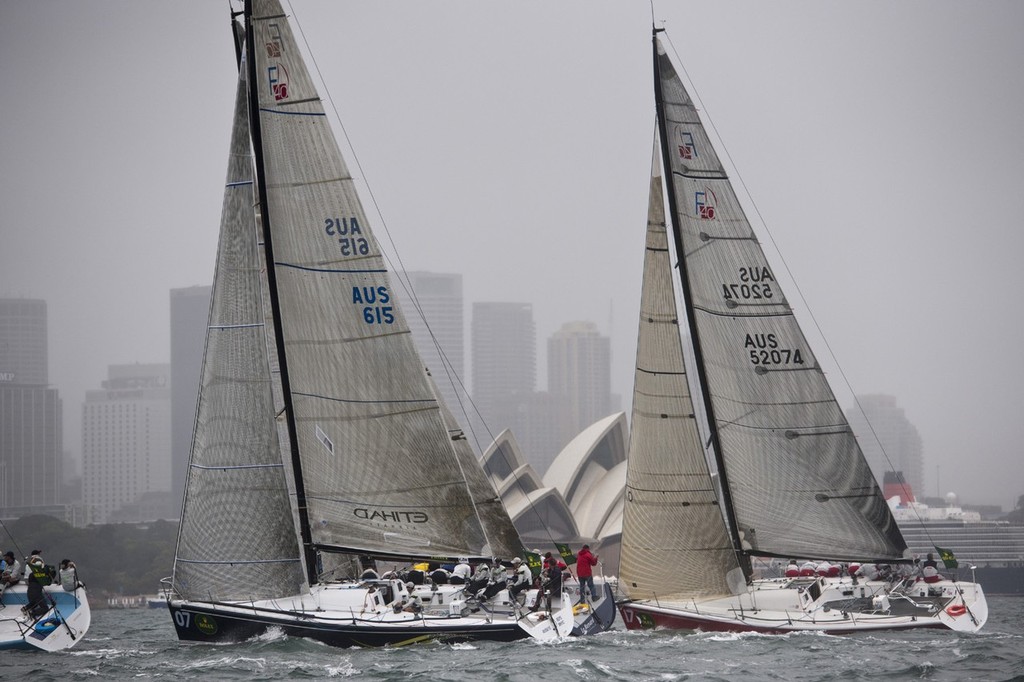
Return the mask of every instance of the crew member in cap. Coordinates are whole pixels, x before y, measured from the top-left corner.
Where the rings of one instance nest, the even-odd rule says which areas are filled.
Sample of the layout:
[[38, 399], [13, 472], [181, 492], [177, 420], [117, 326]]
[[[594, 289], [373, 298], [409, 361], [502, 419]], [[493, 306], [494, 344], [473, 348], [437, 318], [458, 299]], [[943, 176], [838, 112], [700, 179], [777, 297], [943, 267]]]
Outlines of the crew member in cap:
[[514, 572], [509, 590], [509, 594], [512, 599], [516, 599], [520, 594], [531, 586], [532, 582], [532, 573], [528, 565], [516, 556], [512, 561]]
[[33, 550], [26, 566], [27, 598], [27, 605], [23, 609], [34, 617], [39, 617], [45, 614], [48, 608], [44, 595], [43, 586], [51, 583], [51, 577], [41, 555], [41, 550]]
[[4, 556], [5, 564], [6, 564], [0, 577], [0, 582], [5, 586], [17, 584], [22, 577], [22, 567], [20, 563], [15, 557], [13, 551], [7, 551]]

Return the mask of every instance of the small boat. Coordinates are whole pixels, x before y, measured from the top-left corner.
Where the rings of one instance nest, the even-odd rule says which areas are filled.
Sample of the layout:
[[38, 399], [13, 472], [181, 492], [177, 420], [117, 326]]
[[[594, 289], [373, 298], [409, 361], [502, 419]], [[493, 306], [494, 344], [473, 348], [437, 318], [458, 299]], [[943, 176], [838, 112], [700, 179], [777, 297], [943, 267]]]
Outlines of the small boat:
[[[657, 133], [651, 177], [632, 420], [621, 547], [620, 586], [628, 598], [619, 605], [626, 628], [666, 628], [777, 633], [799, 631], [835, 633], [932, 627], [972, 633], [984, 626], [989, 610], [979, 583], [914, 570], [914, 559], [744, 212], [694, 105], [655, 30], [653, 36]], [[790, 577], [760, 577], [753, 572], [754, 558], [828, 563], [828, 568]], [[856, 568], [856, 564], [891, 567], [889, 580]], [[683, 293], [677, 306], [675, 286]]]
[[166, 608], [170, 595], [170, 588], [161, 588], [156, 594], [148, 597], [146, 601], [147, 608]]
[[[242, 24], [233, 16], [239, 77], [216, 268], [194, 433], [168, 605], [180, 641], [237, 642], [271, 629], [337, 646], [384, 646], [426, 641], [553, 639], [597, 628], [588, 609], [575, 613], [568, 597], [535, 612], [512, 598], [496, 568], [496, 587], [483, 597], [461, 585], [424, 581], [417, 564], [445, 565], [462, 558], [508, 566], [525, 551], [508, 514], [419, 357], [384, 260], [286, 16], [278, 0], [246, 0]], [[402, 568], [379, 576], [372, 569], [384, 560]]]
[[26, 583], [22, 581], [6, 588], [0, 598], [0, 649], [17, 649], [40, 650], [50, 652], [67, 649], [77, 644], [86, 633], [91, 623], [91, 614], [85, 587], [81, 584], [72, 592], [65, 591], [58, 583], [43, 587], [44, 596], [49, 606], [46, 612], [38, 616], [30, 615], [24, 611], [28, 601]]

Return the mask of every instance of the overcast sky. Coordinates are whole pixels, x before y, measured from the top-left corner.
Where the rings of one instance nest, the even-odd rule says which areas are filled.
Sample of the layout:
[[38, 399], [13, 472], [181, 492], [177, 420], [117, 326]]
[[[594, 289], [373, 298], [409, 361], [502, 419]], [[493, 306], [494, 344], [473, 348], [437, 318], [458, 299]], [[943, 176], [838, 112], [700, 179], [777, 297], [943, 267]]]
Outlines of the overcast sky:
[[[796, 310], [845, 407], [852, 402], [843, 375], [856, 393], [892, 393], [924, 439], [926, 494], [954, 490], [967, 502], [1011, 505], [1024, 493], [1022, 387], [1024, 383], [1024, 224], [1024, 101], [1024, 2], [732, 2], [658, 1], [654, 9], [731, 158], [730, 166], [753, 198], [741, 197], [778, 273], [789, 267], [806, 299]], [[339, 2], [295, 0], [292, 6], [332, 97], [390, 235], [408, 269], [463, 273], [467, 318], [472, 301], [523, 301], [533, 303], [541, 356], [548, 337], [565, 321], [590, 320], [613, 339], [613, 391], [630, 394], [654, 117], [650, 46], [651, 6], [644, 2], [559, 1]], [[0, 296], [45, 298], [49, 308], [50, 380], [64, 397], [65, 447], [78, 457], [83, 394], [104, 380], [108, 364], [169, 361], [169, 289], [211, 283], [228, 146], [236, 70], [226, 2], [0, 0]], [[389, 239], [369, 197], [365, 207], [385, 247]], [[839, 362], [841, 376], [816, 333], [810, 311]]]

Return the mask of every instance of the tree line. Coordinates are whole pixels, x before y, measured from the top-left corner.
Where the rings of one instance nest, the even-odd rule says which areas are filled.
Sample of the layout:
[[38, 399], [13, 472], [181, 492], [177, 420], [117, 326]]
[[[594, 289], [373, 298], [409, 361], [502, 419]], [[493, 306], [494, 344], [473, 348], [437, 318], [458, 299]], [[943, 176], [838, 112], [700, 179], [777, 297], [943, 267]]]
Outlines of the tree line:
[[11, 550], [20, 561], [34, 549], [40, 549], [46, 563], [56, 566], [65, 558], [75, 562], [80, 579], [97, 599], [89, 601], [97, 606], [109, 596], [155, 594], [160, 587], [160, 579], [171, 575], [178, 524], [170, 521], [156, 521], [144, 526], [113, 524], [76, 528], [61, 520], [46, 515], [35, 515], [4, 523], [7, 532], [0, 534], [0, 553]]

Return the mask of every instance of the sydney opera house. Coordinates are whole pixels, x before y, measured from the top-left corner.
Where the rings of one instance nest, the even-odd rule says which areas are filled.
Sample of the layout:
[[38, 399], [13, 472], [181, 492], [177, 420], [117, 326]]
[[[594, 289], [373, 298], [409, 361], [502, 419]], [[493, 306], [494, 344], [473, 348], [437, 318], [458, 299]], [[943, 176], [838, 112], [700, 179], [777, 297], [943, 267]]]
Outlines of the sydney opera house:
[[482, 462], [526, 545], [544, 551], [554, 550], [553, 543], [568, 543], [575, 552], [585, 543], [600, 557], [602, 574], [610, 576], [618, 574], [628, 439], [628, 426], [625, 412], [620, 412], [604, 418], [588, 427], [564, 447], [541, 478], [527, 461], [510, 430], [503, 431], [482, 456]]

